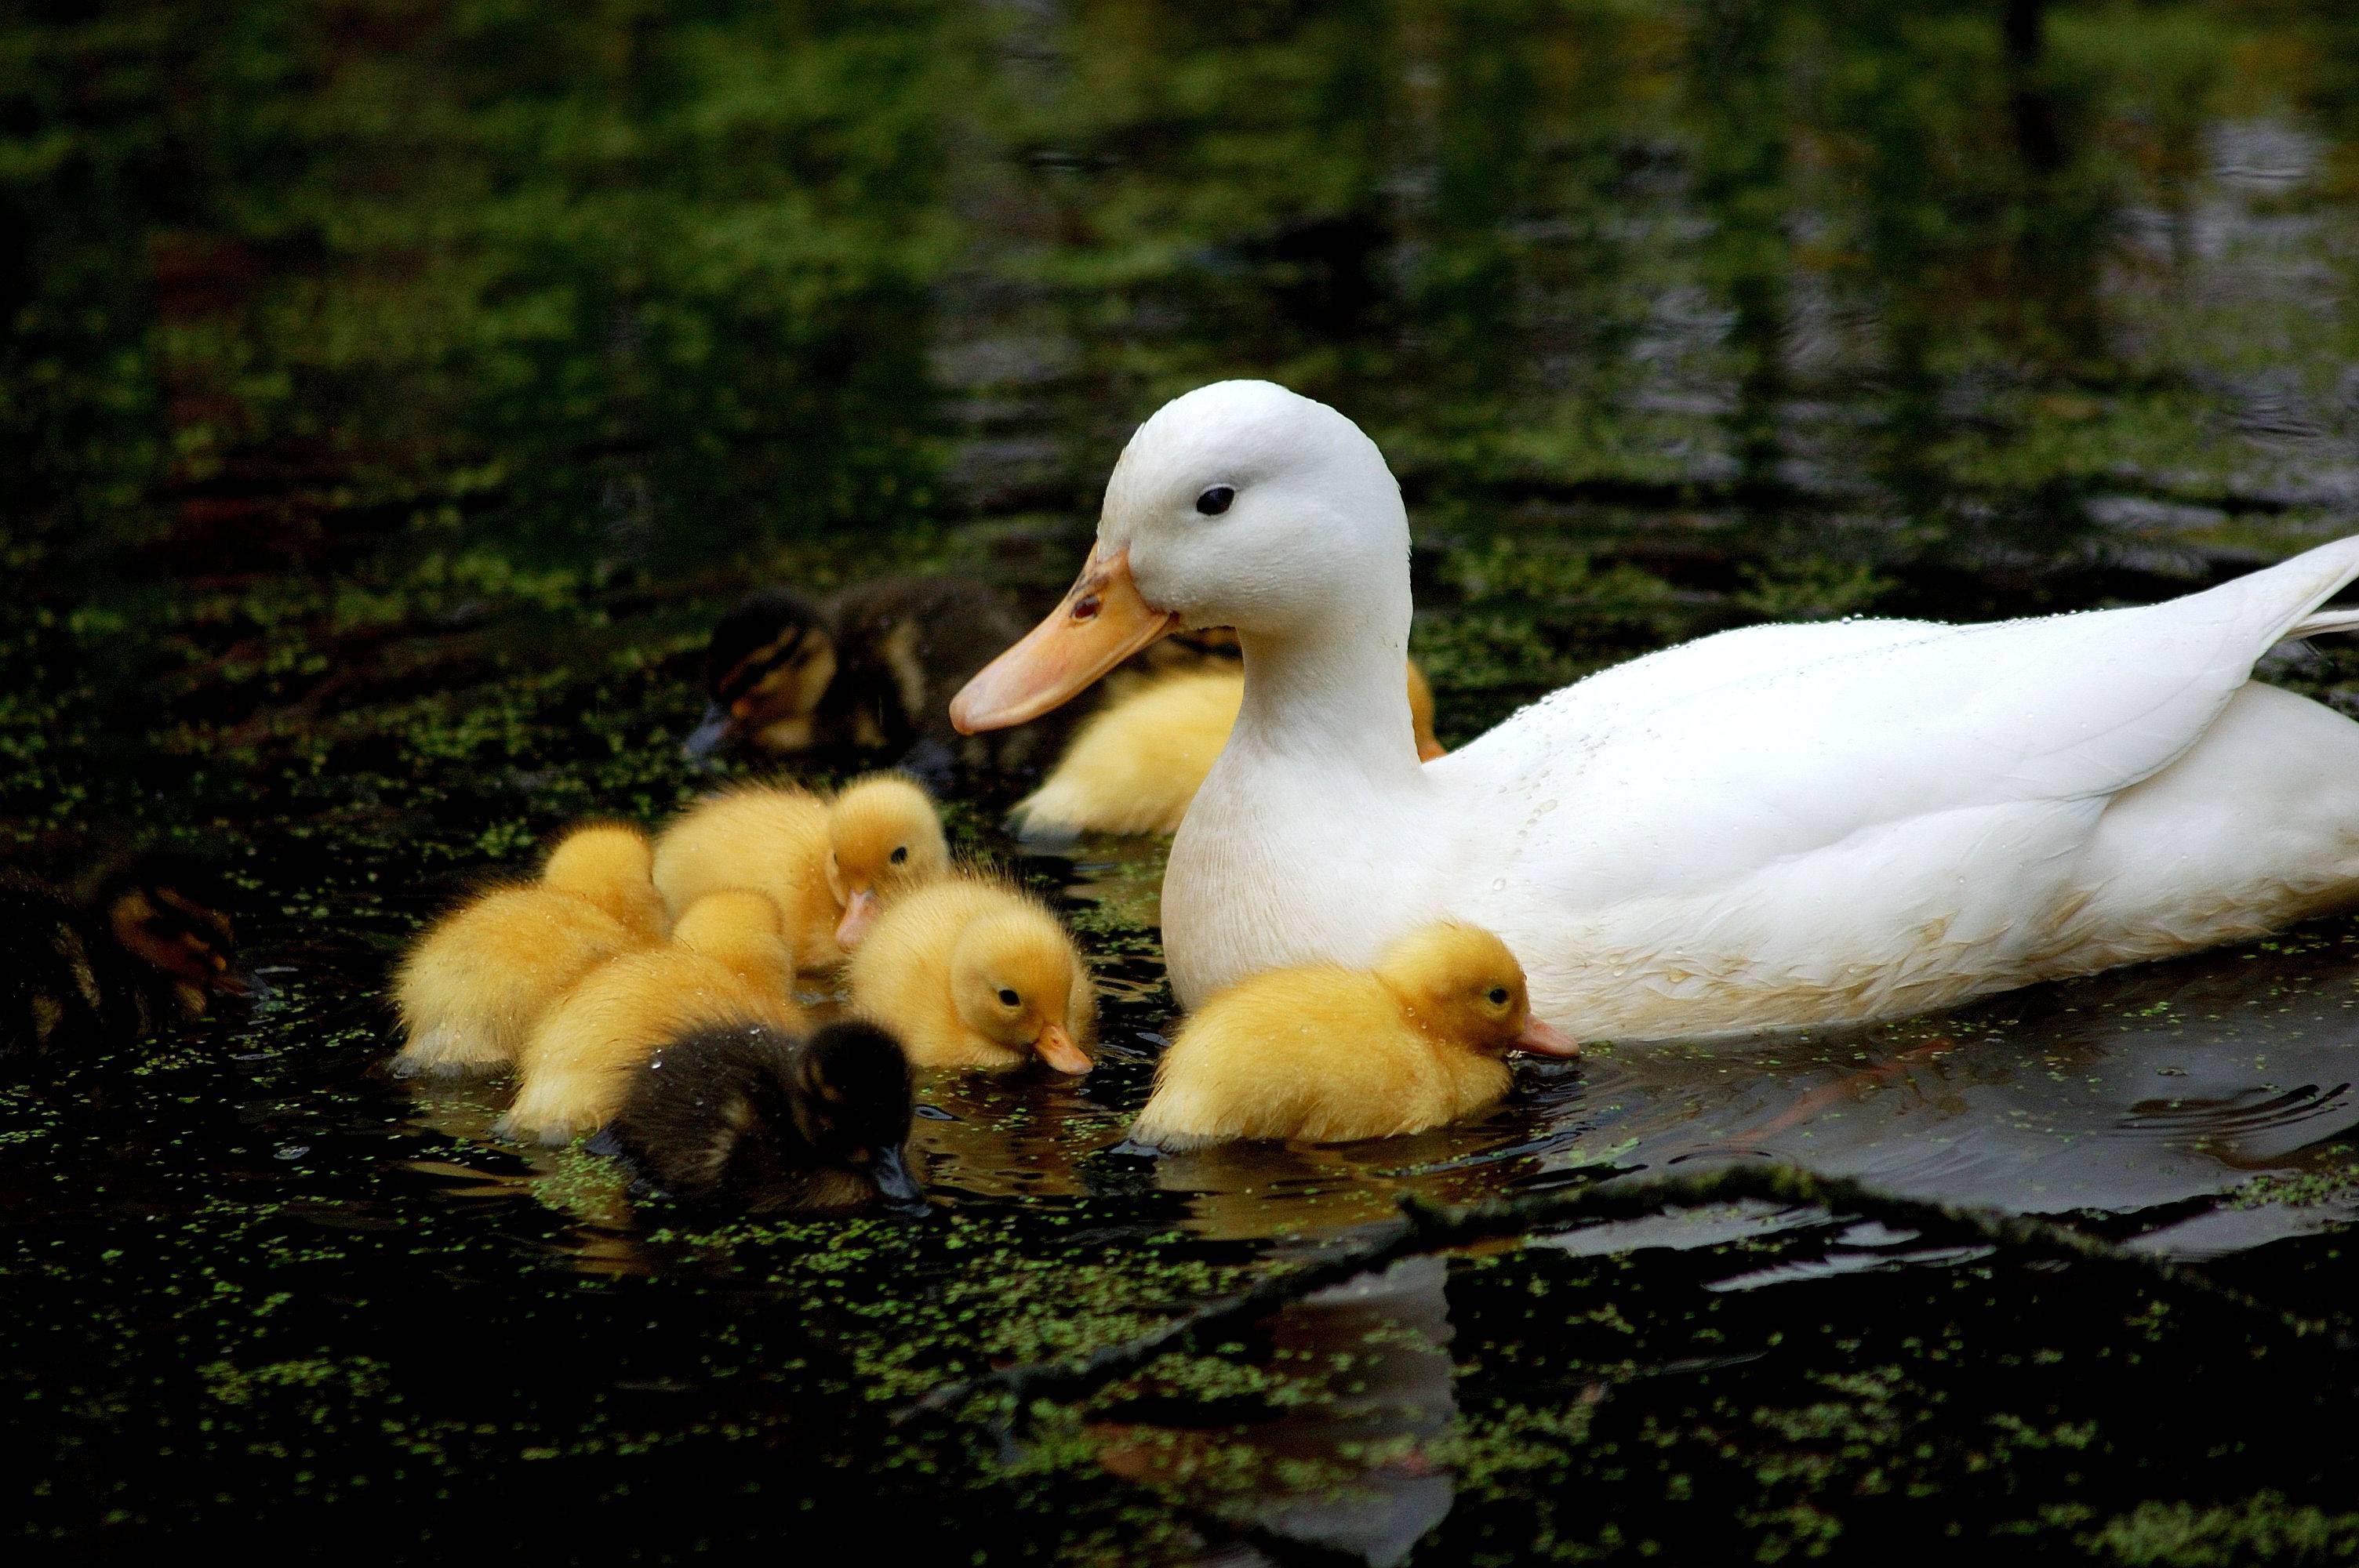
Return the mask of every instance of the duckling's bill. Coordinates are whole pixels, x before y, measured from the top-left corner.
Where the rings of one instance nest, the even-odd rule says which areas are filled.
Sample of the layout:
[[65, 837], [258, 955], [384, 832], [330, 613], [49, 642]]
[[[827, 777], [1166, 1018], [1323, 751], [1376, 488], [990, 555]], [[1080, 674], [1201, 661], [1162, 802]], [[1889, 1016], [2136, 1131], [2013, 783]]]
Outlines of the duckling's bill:
[[979, 672], [953, 698], [950, 711], [953, 727], [965, 735], [1003, 729], [1032, 720], [1073, 697], [1124, 660], [1180, 627], [1180, 616], [1150, 607], [1135, 584], [1125, 547], [1106, 555], [1102, 545], [1095, 547], [1066, 599], [1039, 625]]
[[1035, 1040], [1034, 1050], [1040, 1059], [1056, 1071], [1073, 1076], [1086, 1075], [1092, 1070], [1093, 1063], [1062, 1025], [1050, 1022]]
[[1526, 1026], [1512, 1043], [1511, 1049], [1521, 1052], [1560, 1058], [1580, 1058], [1582, 1049], [1579, 1043], [1549, 1025], [1534, 1015], [1527, 1020]]

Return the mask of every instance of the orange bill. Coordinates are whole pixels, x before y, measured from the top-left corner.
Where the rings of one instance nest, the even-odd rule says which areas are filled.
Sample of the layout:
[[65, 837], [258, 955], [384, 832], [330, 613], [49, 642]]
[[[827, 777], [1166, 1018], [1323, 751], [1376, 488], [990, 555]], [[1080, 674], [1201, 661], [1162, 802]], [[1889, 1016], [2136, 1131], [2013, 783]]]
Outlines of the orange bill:
[[1034, 1043], [1036, 1054], [1051, 1067], [1060, 1072], [1079, 1076], [1092, 1071], [1093, 1063], [1061, 1025], [1051, 1023], [1041, 1032]]
[[836, 944], [847, 951], [855, 947], [878, 913], [874, 890], [863, 889], [851, 894], [846, 903], [835, 934]]
[[1534, 1054], [1566, 1058], [1577, 1058], [1582, 1054], [1581, 1044], [1534, 1017], [1529, 1019], [1525, 1028], [1513, 1043], [1513, 1049]]
[[1029, 721], [1071, 699], [1125, 659], [1178, 628], [1179, 616], [1152, 609], [1141, 597], [1131, 576], [1126, 549], [1106, 556], [1096, 548], [1064, 600], [1039, 625], [978, 673], [951, 701], [950, 714], [954, 727], [965, 735], [1002, 729]]

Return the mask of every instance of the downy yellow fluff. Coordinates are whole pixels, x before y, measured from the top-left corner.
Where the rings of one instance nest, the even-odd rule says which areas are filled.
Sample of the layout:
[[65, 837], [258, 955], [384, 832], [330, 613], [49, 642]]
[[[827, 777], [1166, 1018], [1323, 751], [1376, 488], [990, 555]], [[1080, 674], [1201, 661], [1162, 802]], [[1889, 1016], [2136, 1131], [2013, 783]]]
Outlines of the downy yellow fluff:
[[1414, 1132], [1458, 1119], [1503, 1097], [1512, 1079], [1504, 1054], [1517, 1048], [1570, 1055], [1577, 1049], [1530, 1016], [1523, 972], [1506, 945], [1486, 930], [1441, 922], [1412, 932], [1387, 947], [1371, 972], [1324, 965], [1279, 969], [1251, 978], [1215, 996], [1185, 1023], [1158, 1066], [1154, 1092], [1130, 1133], [1135, 1141], [1173, 1151], [1242, 1139], [1341, 1142]]
[[392, 1064], [398, 1075], [452, 1075], [495, 1070], [513, 1063], [528, 1032], [563, 992], [599, 964], [662, 939], [664, 913], [650, 879], [651, 851], [646, 836], [627, 825], [596, 824], [577, 828], [557, 844], [538, 881], [485, 892], [434, 925], [411, 946], [396, 973], [394, 996], [408, 1039]]
[[914, 1065], [1010, 1070], [1038, 1057], [1060, 1072], [1086, 1073], [1095, 1036], [1095, 999], [1086, 965], [1064, 926], [1040, 903], [995, 882], [962, 875], [911, 892], [886, 909], [853, 957], [849, 973], [853, 1010], [897, 1033]]
[[947, 874], [951, 859], [937, 809], [923, 789], [900, 775], [877, 774], [855, 782], [832, 801], [798, 787], [750, 786], [721, 794], [700, 804], [665, 830], [655, 846], [654, 882], [675, 916], [701, 896], [721, 888], [751, 887], [767, 894], [780, 910], [786, 939], [805, 971], [832, 969], [858, 941], [877, 910], [904, 892]]
[[[1048, 779], [1015, 808], [1010, 820], [1019, 833], [1034, 835], [1098, 831], [1122, 834], [1174, 833], [1227, 740], [1242, 705], [1244, 676], [1238, 669], [1182, 673], [1153, 681], [1129, 696], [1116, 698], [1081, 728]], [[1433, 733], [1434, 702], [1430, 687], [1413, 660], [1406, 669], [1414, 730], [1419, 757], [1428, 761], [1443, 753]]]
[[629, 1087], [630, 1074], [666, 1043], [696, 1027], [729, 1023], [762, 1023], [793, 1033], [801, 1017], [790, 993], [795, 969], [791, 951], [781, 937], [777, 912], [766, 894], [732, 888], [709, 893], [682, 913], [669, 945], [617, 957], [590, 974], [555, 1004], [526, 1040], [519, 1060], [521, 1081], [514, 1104], [499, 1126], [504, 1136], [559, 1145], [604, 1124], [618, 1109]]

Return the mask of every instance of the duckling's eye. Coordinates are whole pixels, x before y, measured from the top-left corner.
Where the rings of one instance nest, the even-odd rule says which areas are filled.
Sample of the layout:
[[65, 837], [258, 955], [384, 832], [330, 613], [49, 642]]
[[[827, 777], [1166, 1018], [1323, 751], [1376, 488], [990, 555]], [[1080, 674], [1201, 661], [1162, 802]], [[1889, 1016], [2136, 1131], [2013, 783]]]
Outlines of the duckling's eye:
[[1233, 487], [1222, 485], [1209, 488], [1197, 498], [1195, 505], [1201, 514], [1216, 515], [1226, 512], [1234, 501], [1235, 492]]
[[1494, 987], [1486, 994], [1486, 999], [1493, 1006], [1503, 1006], [1507, 1002], [1509, 994], [1505, 987]]
[[908, 849], [907, 846], [898, 846], [892, 850], [889, 859], [892, 863], [897, 865], [905, 863], [908, 857]]
[[1012, 1007], [1018, 1005], [1021, 1000], [1018, 993], [1013, 989], [1003, 988], [998, 990], [998, 999], [1003, 1005]]

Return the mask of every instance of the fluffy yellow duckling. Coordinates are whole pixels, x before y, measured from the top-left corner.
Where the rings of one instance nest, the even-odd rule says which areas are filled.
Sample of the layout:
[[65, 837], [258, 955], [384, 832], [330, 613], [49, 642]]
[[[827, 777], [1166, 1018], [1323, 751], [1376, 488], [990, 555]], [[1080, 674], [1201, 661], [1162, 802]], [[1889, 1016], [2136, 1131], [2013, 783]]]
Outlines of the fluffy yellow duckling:
[[394, 999], [408, 1039], [391, 1063], [397, 1074], [445, 1076], [495, 1070], [514, 1062], [530, 1030], [565, 991], [601, 963], [662, 940], [665, 914], [651, 880], [652, 849], [645, 834], [625, 824], [593, 824], [575, 828], [554, 847], [537, 881], [484, 893], [434, 925], [407, 952], [395, 976]]
[[1503, 1056], [1513, 1049], [1574, 1057], [1579, 1047], [1530, 1014], [1522, 968], [1502, 941], [1481, 928], [1444, 922], [1420, 928], [1391, 944], [1370, 972], [1321, 965], [1267, 971], [1220, 993], [1187, 1022], [1159, 1064], [1154, 1092], [1129, 1135], [1140, 1142], [1176, 1152], [1240, 1139], [1341, 1142], [1416, 1132], [1460, 1118], [1503, 1097], [1512, 1078]]
[[[1226, 741], [1243, 703], [1244, 677], [1241, 670], [1207, 670], [1166, 676], [1111, 704], [1083, 724], [1044, 784], [1014, 808], [1010, 822], [1021, 835], [1049, 835], [1096, 831], [1123, 834], [1174, 833]], [[1430, 686], [1413, 660], [1406, 669], [1418, 753], [1427, 762], [1444, 753], [1433, 733], [1434, 702]]]
[[557, 1145], [603, 1126], [620, 1108], [630, 1090], [634, 1071], [668, 1043], [708, 1026], [758, 1024], [788, 1033], [799, 1033], [800, 1013], [790, 994], [796, 965], [781, 933], [778, 912], [766, 894], [729, 888], [699, 898], [679, 919], [669, 945], [617, 957], [590, 974], [557, 1002], [527, 1038], [519, 1058], [521, 1082], [516, 1099], [498, 1127], [504, 1136]]
[[973, 877], [958, 877], [920, 889], [886, 907], [853, 957], [849, 974], [853, 1011], [896, 1033], [914, 1065], [1011, 1070], [1036, 1056], [1061, 1073], [1089, 1072], [1097, 1011], [1089, 972], [1069, 933], [1047, 908], [1009, 888]]
[[831, 801], [797, 787], [751, 786], [709, 797], [665, 830], [656, 844], [653, 881], [674, 915], [708, 892], [725, 887], [753, 887], [769, 895], [781, 913], [786, 939], [806, 970], [830, 969], [857, 945], [880, 908], [903, 892], [947, 875], [951, 858], [937, 808], [924, 790], [904, 776], [880, 773], [857, 781]]

